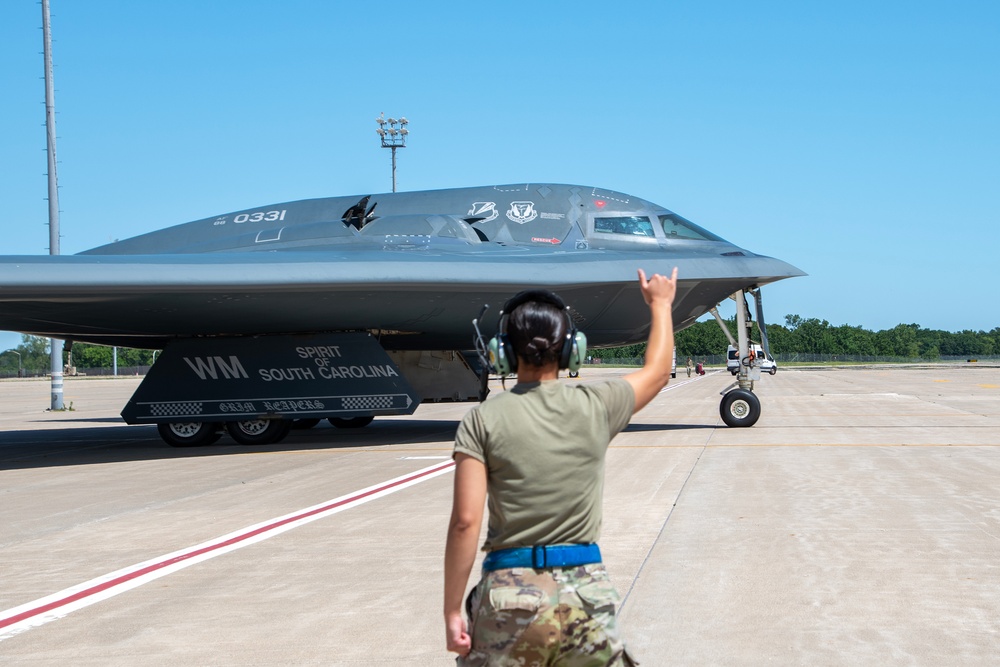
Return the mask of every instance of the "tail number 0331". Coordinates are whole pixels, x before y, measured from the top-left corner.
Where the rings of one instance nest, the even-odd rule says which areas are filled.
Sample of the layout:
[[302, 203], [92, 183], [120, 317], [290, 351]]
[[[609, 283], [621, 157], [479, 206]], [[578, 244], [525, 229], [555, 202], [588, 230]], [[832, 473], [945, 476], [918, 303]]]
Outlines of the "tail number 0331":
[[287, 210], [271, 210], [273, 211], [246, 213], [242, 213], [233, 217], [233, 223], [240, 224], [248, 222], [277, 221], [284, 221]]

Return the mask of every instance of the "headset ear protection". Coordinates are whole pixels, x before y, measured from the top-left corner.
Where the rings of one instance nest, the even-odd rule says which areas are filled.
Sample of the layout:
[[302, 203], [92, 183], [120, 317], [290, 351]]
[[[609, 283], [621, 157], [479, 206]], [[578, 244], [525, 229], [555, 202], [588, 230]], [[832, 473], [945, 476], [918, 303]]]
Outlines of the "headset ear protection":
[[559, 368], [574, 372], [578, 371], [587, 349], [587, 340], [585, 334], [576, 329], [568, 308], [561, 298], [548, 290], [527, 290], [519, 293], [506, 302], [501, 311], [497, 333], [489, 342], [487, 347], [490, 363], [498, 374], [504, 377], [517, 371], [517, 357], [507, 332], [507, 324], [510, 314], [519, 306], [529, 302], [539, 302], [551, 304], [559, 309], [565, 316], [567, 325], [559, 360]]

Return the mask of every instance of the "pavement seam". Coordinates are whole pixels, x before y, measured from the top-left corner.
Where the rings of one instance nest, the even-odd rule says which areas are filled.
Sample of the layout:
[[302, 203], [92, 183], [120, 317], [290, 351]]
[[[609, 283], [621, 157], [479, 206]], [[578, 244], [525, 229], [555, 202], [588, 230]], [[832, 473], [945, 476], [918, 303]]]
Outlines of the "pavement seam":
[[[655, 539], [647, 551], [622, 599], [619, 609], [619, 613], [626, 606], [638, 580], [640, 579], [653, 551], [656, 547], [666, 530], [668, 524], [697, 466], [701, 459], [703, 454], [707, 451], [708, 445], [707, 441], [705, 442], [688, 472], [675, 497], [669, 512], [662, 523]], [[709, 435], [709, 441], [712, 435]]]

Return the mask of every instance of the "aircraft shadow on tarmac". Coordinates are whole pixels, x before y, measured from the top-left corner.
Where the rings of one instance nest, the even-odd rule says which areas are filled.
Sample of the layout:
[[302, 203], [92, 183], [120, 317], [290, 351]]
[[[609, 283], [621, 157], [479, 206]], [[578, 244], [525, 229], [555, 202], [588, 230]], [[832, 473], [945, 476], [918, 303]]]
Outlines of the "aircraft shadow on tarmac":
[[[33, 430], [27, 429], [0, 433], [0, 470], [23, 469], [136, 461], [236, 455], [252, 452], [272, 452], [408, 445], [427, 443], [450, 443], [459, 424], [457, 420], [378, 420], [363, 429], [338, 429], [323, 423], [309, 430], [294, 430], [281, 443], [253, 447], [237, 444], [226, 435], [215, 444], [203, 447], [177, 448], [165, 445], [152, 425], [128, 426], [113, 418], [81, 418], [66, 420], [68, 427]], [[713, 424], [656, 424], [632, 423], [623, 431], [633, 433], [720, 428]], [[73, 427], [72, 423], [87, 424], [109, 424], [109, 426]]]
[[[130, 426], [122, 424], [111, 426], [52, 428], [41, 430], [17, 430], [0, 433], [0, 470], [25, 469], [120, 462], [236, 455], [252, 452], [273, 452], [334, 449], [449, 442], [454, 438], [459, 422], [455, 420], [379, 420], [362, 429], [338, 429], [323, 423], [310, 430], [294, 430], [279, 444], [244, 447], [226, 436], [210, 446], [185, 448], [170, 447], [162, 441], [153, 425]], [[71, 420], [77, 422], [92, 423], [115, 422], [104, 418]]]
[[721, 427], [717, 424], [678, 424], [674, 423], [666, 424], [650, 424], [634, 423], [628, 425], [622, 432], [643, 432], [666, 431], [678, 431], [708, 429], [718, 429]]
[[[105, 423], [122, 425], [122, 420], [118, 417], [103, 417], [101, 418], [79, 418], [63, 419], [59, 421], [62, 423]], [[50, 421], [40, 420], [31, 423], [51, 423]]]

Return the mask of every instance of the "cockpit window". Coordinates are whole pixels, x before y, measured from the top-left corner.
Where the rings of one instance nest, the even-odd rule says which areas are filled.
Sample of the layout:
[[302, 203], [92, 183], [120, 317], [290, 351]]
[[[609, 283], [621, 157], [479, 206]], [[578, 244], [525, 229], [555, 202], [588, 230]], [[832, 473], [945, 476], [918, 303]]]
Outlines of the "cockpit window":
[[662, 225], [665, 236], [670, 239], [708, 240], [711, 241], [724, 241], [724, 239], [713, 234], [676, 214], [672, 214], [659, 215], [659, 220]]
[[622, 217], [599, 217], [594, 219], [595, 227], [595, 232], [627, 235], [634, 236], [655, 237], [654, 230], [649, 218], [644, 216], [624, 216]]

